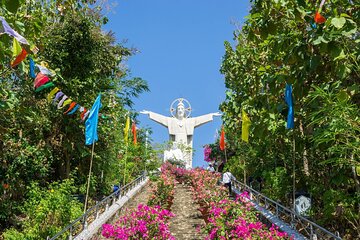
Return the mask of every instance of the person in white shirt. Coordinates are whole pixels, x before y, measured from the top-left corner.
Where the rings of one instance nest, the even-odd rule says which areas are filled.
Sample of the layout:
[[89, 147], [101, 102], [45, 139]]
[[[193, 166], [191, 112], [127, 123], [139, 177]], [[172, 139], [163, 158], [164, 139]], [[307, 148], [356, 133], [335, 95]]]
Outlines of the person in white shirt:
[[232, 172], [226, 171], [227, 172], [223, 173], [222, 179], [222, 183], [226, 186], [228, 186], [229, 192], [230, 197], [232, 193], [232, 191], [231, 180], [235, 180], [235, 177], [230, 173]]
[[209, 164], [209, 166], [207, 168], [208, 171], [212, 172], [216, 171], [215, 170], [212, 164]]

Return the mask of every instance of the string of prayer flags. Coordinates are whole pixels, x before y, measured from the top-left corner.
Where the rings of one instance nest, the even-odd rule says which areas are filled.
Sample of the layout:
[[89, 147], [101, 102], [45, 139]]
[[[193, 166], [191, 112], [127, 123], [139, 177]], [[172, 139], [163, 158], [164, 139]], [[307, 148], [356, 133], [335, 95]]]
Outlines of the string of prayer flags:
[[222, 127], [220, 139], [220, 148], [223, 152], [225, 148], [225, 135], [224, 128]]
[[[80, 112], [80, 117], [83, 122], [90, 115], [90, 111], [75, 102], [61, 91], [59, 88], [55, 87], [55, 84], [51, 81], [50, 77], [53, 77], [57, 74], [48, 68], [47, 62], [41, 62], [41, 64], [35, 64], [35, 61], [30, 57], [28, 57], [29, 61], [29, 76], [34, 79], [33, 85], [35, 89], [35, 92], [39, 92], [49, 88], [53, 88], [48, 94], [46, 98], [49, 103], [53, 102], [51, 103], [57, 107], [57, 109], [61, 109], [69, 105], [70, 105], [64, 113], [64, 115], [71, 115], [78, 111]], [[21, 44], [26, 45], [30, 45], [28, 41], [22, 36], [9, 26], [9, 25], [4, 18], [0, 16], [0, 35], [4, 33], [9, 35], [9, 36], [13, 37], [13, 58], [14, 60], [10, 62], [12, 69], [19, 64], [27, 57], [28, 53], [22, 46]], [[36, 46], [31, 49], [32, 53], [36, 54], [38, 50]], [[35, 72], [38, 68], [38, 73]]]
[[134, 121], [132, 123], [132, 127], [133, 141], [134, 145], [137, 145], [137, 140], [136, 125]]
[[325, 0], [322, 0], [319, 7], [318, 12], [317, 10], [314, 17], [314, 21], [318, 24], [324, 24], [322, 23], [326, 22], [326, 18], [321, 15], [322, 8], [325, 2]]
[[293, 106], [292, 89], [292, 85], [290, 84], [286, 84], [285, 96], [285, 100], [288, 106], [287, 126], [287, 129], [291, 129], [294, 128], [294, 111]]
[[26, 39], [9, 26], [9, 25], [4, 18], [0, 16], [1, 25], [0, 26], [0, 32], [2, 32], [8, 34], [8, 35], [13, 37], [18, 41], [23, 44], [30, 45]]
[[249, 140], [249, 128], [251, 124], [251, 122], [249, 118], [244, 109], [242, 109], [242, 139], [243, 141], [248, 142]]
[[90, 111], [89, 117], [88, 118], [85, 123], [85, 143], [86, 145], [90, 145], [94, 143], [96, 141], [98, 141], [97, 129], [98, 121], [99, 110], [101, 107], [101, 94], [99, 94], [94, 103]]
[[128, 143], [128, 136], [130, 125], [130, 119], [128, 115], [126, 121], [126, 122], [124, 130], [124, 141], [127, 145]]

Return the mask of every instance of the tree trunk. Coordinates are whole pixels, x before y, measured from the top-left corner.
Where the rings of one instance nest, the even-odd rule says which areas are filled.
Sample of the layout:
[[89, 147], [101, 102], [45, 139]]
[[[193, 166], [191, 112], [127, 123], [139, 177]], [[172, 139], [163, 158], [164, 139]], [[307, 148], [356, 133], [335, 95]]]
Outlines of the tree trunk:
[[300, 119], [299, 129], [300, 127], [301, 136], [303, 140], [303, 152], [302, 156], [303, 162], [303, 171], [306, 176], [310, 176], [309, 166], [308, 157], [307, 149], [306, 144], [304, 130], [303, 125], [301, 120]]

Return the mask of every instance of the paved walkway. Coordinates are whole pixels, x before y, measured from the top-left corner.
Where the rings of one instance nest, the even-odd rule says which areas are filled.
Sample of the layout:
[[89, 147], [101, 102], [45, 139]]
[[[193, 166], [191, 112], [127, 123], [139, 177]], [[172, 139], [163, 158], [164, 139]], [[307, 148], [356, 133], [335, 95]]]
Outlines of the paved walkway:
[[[197, 240], [204, 239], [204, 235], [203, 235], [196, 230], [198, 226], [204, 223], [200, 213], [197, 209], [199, 206], [193, 202], [190, 187], [180, 184], [176, 184], [174, 197], [173, 204], [171, 210], [176, 216], [170, 220], [170, 230], [173, 236], [178, 240]], [[114, 224], [120, 216], [128, 209], [132, 209], [137, 207], [139, 203], [146, 204], [149, 198], [150, 192], [151, 190], [148, 184], [147, 186], [125, 205], [108, 223]], [[107, 239], [101, 236], [101, 229], [97, 235], [92, 238], [94, 240], [100, 240]]]
[[175, 188], [174, 201], [171, 210], [176, 216], [170, 221], [170, 230], [173, 236], [178, 240], [193, 240], [204, 239], [204, 236], [197, 231], [197, 227], [202, 224], [204, 224], [204, 220], [201, 218], [201, 214], [197, 209], [200, 205], [195, 204], [192, 199], [190, 187], [180, 184], [176, 184]]

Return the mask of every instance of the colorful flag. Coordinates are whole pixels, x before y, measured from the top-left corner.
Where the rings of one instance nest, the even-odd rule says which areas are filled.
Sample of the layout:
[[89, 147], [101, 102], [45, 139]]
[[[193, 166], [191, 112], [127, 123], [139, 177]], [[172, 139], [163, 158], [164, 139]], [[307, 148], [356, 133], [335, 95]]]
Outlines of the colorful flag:
[[14, 38], [13, 40], [13, 44], [12, 57], [15, 58], [22, 52], [22, 48], [19, 42]]
[[89, 117], [88, 118], [85, 123], [85, 143], [86, 145], [90, 145], [97, 141], [98, 139], [97, 131], [98, 119], [99, 110], [101, 107], [101, 94], [99, 94], [94, 103], [90, 111]]
[[43, 90], [48, 88], [55, 87], [54, 83], [53, 82], [49, 82], [39, 87], [35, 90], [35, 92], [39, 92]]
[[67, 115], [71, 115], [75, 113], [80, 107], [79, 103], [78, 105], [77, 103], [76, 105], [71, 111], [67, 113]]
[[134, 145], [137, 145], [137, 139], [136, 126], [135, 122], [132, 122], [132, 127], [133, 141]]
[[34, 81], [34, 88], [37, 88], [50, 81], [49, 77], [41, 73], [38, 73]]
[[55, 76], [56, 74], [47, 68], [41, 65], [37, 64], [36, 67], [38, 67], [40, 72], [43, 74], [47, 75], [48, 76]]
[[325, 2], [325, 0], [322, 0], [320, 4], [319, 8], [314, 17], [314, 21], [319, 24], [321, 24], [325, 22], [326, 20], [326, 18], [321, 15], [322, 8]]
[[64, 113], [64, 115], [71, 111], [77, 104], [76, 102], [71, 102], [69, 107]]
[[21, 52], [11, 64], [12, 69], [13, 68], [19, 64], [25, 59], [27, 55], [27, 51], [23, 48]]
[[126, 122], [124, 130], [124, 141], [127, 145], [128, 143], [128, 136], [130, 125], [130, 119], [128, 115], [126, 121]]
[[225, 148], [225, 134], [223, 126], [222, 129], [220, 139], [220, 149], [223, 151]]
[[321, 24], [325, 22], [326, 22], [326, 18], [322, 16], [319, 12], [316, 12], [315, 17], [314, 15], [314, 20], [317, 24]]
[[1, 31], [17, 39], [20, 43], [24, 44], [29, 45], [28, 41], [14, 30], [11, 28], [4, 18], [0, 16], [0, 20], [1, 22], [2, 28], [0, 28], [0, 33]]
[[30, 57], [29, 58], [29, 74], [31, 78], [35, 78], [36, 77], [35, 72], [35, 64], [34, 60]]
[[287, 129], [291, 129], [294, 128], [294, 114], [293, 103], [292, 92], [292, 88], [291, 84], [286, 84], [285, 97], [285, 102], [287, 103], [288, 107], [287, 125]]
[[244, 110], [242, 108], [242, 140], [246, 142], [250, 141], [249, 140], [249, 128], [251, 124], [251, 122], [248, 116]]
[[50, 103], [54, 96], [59, 90], [56, 86], [53, 90], [50, 90], [52, 91], [48, 94], [47, 98], [47, 101]]

